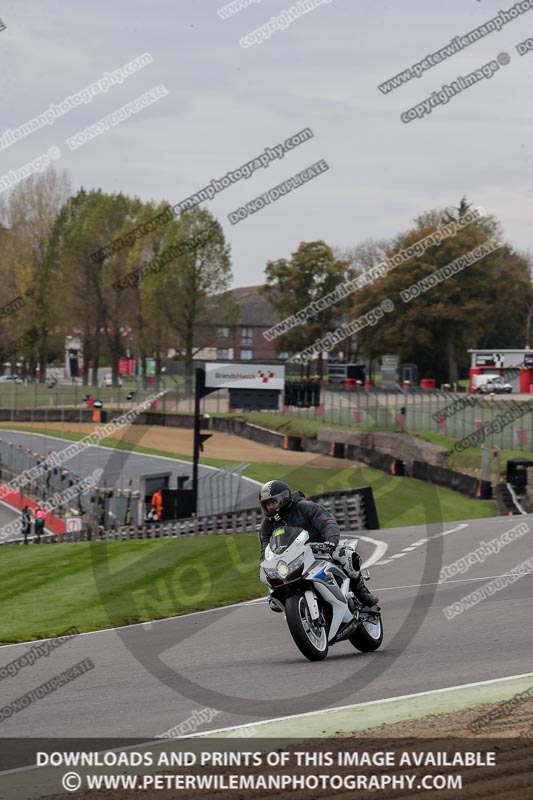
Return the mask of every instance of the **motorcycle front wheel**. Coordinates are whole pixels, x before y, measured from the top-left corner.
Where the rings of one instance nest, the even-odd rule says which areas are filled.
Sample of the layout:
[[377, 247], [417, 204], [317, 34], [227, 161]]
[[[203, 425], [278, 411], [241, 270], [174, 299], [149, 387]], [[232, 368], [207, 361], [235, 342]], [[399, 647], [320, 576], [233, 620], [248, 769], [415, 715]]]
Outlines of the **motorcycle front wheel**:
[[285, 606], [287, 624], [295, 643], [304, 656], [311, 661], [323, 660], [327, 656], [329, 647], [326, 628], [311, 618], [304, 595], [299, 593], [290, 596], [286, 599]]

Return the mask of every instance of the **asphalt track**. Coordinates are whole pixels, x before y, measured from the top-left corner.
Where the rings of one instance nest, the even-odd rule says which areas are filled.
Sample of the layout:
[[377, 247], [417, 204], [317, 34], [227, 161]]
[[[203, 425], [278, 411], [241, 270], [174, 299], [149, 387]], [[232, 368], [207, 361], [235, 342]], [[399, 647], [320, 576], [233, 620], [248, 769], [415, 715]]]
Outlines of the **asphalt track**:
[[[81, 478], [89, 477], [98, 466], [104, 469], [101, 482], [108, 486], [126, 489], [131, 478], [133, 482], [133, 490], [138, 489], [140, 475], [164, 472], [172, 472], [170, 487], [175, 489], [177, 476], [184, 474], [192, 475], [192, 463], [176, 459], [118, 450], [101, 446], [88, 446], [80, 453], [65, 461], [64, 465]], [[228, 496], [235, 500], [235, 504], [238, 509], [254, 507], [257, 503], [257, 482], [238, 475], [226, 476], [227, 480], [218, 482], [217, 477], [222, 475], [221, 471], [204, 465], [199, 465], [199, 479], [205, 481], [205, 489], [200, 492], [198, 513], [218, 513], [228, 508]], [[23, 445], [44, 458], [54, 451], [58, 452], [73, 444], [72, 440], [35, 433], [6, 430], [1, 430], [0, 439]], [[138, 443], [142, 445], [142, 437]]]
[[[365, 558], [378, 562], [372, 569], [372, 588], [380, 594], [386, 635], [382, 649], [373, 654], [359, 654], [346, 642], [333, 647], [326, 661], [311, 664], [302, 657], [292, 641], [282, 615], [271, 613], [263, 600], [126, 628], [83, 634], [0, 683], [0, 706], [4, 706], [82, 659], [91, 658], [94, 669], [0, 723], [0, 737], [102, 737], [150, 739], [184, 722], [196, 711], [209, 707], [220, 712], [201, 731], [323, 709], [531, 672], [532, 657], [531, 620], [533, 613], [533, 576], [530, 572], [453, 619], [446, 619], [443, 609], [496, 576], [500, 576], [532, 556], [533, 515], [368, 532], [368, 538], [387, 544], [378, 549], [370, 540], [361, 542], [360, 549]], [[438, 584], [440, 567], [451, 563], [525, 520], [530, 531], [450, 581]], [[0, 667], [29, 650], [28, 644], [0, 647]]]

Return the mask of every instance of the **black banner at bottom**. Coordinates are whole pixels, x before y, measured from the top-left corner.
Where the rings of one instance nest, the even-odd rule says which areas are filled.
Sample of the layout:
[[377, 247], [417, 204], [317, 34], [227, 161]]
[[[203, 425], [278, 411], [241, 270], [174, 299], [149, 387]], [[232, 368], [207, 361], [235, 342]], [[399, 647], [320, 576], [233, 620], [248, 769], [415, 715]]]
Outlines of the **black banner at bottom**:
[[303, 741], [253, 738], [205, 738], [140, 740], [106, 739], [2, 739], [0, 750], [0, 800], [31, 800], [38, 798], [101, 798], [116, 800], [179, 798], [186, 800], [220, 798], [257, 800], [292, 797], [298, 800], [317, 798], [399, 799], [419, 796], [425, 800], [440, 798], [517, 800], [533, 796], [533, 738], [364, 738], [344, 737]]

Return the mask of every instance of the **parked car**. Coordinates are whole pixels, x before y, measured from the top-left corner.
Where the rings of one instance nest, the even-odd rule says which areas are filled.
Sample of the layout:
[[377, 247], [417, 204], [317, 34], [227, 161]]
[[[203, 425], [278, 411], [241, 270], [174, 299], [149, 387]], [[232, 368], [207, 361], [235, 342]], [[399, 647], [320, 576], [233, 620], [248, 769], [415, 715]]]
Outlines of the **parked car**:
[[484, 383], [478, 387], [478, 392], [487, 394], [492, 392], [497, 393], [512, 393], [512, 386], [500, 376], [492, 376]]
[[22, 378], [15, 376], [11, 375], [9, 376], [3, 375], [5, 376], [0, 376], [0, 383], [11, 383], [9, 384], [15, 383], [22, 384], [23, 382]]

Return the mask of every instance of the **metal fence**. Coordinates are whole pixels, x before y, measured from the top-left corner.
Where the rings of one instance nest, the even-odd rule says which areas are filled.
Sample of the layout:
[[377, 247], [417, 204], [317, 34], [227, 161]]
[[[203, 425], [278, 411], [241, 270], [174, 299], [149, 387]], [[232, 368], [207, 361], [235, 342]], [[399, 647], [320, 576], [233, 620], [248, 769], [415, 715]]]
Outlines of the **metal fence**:
[[[120, 528], [103, 528], [63, 534], [43, 534], [40, 544], [75, 542], [93, 540], [115, 540], [148, 539], [219, 534], [258, 533], [262, 519], [262, 514], [258, 507], [231, 512], [209, 515], [169, 522], [124, 526]], [[327, 492], [310, 498], [325, 505], [336, 517], [341, 532], [346, 533], [368, 530], [370, 526], [368, 521], [377, 520], [373, 495], [370, 486], [352, 489]], [[0, 542], [0, 544], [20, 544], [23, 540], [21, 536], [10, 542]]]
[[[406, 391], [399, 390], [382, 390], [374, 388], [367, 392], [363, 390], [325, 390], [322, 394], [322, 406], [316, 410], [294, 407], [281, 410], [281, 414], [301, 417], [321, 422], [325, 425], [341, 425], [357, 430], [367, 430], [441, 434], [459, 440], [488, 426], [484, 443], [494, 448], [527, 451], [533, 451], [533, 400], [515, 400], [509, 396], [483, 396], [437, 391], [425, 391], [412, 388]], [[507, 423], [502, 416], [511, 408], [519, 409], [522, 415]], [[454, 413], [450, 409], [446, 415], [443, 411], [457, 400], [463, 407]], [[465, 404], [465, 398], [473, 405]]]
[[[408, 390], [372, 388], [369, 392], [362, 387], [348, 390], [341, 386], [337, 388], [322, 387], [320, 408], [284, 407], [281, 395], [278, 414], [302, 417], [329, 425], [333, 424], [361, 430], [399, 431], [442, 434], [460, 440], [488, 425], [485, 444], [498, 449], [508, 449], [531, 452], [533, 448], [533, 398], [516, 400], [511, 396], [484, 396], [447, 392], [440, 390], [426, 391], [414, 388]], [[62, 422], [67, 411], [70, 420], [79, 413], [82, 422], [82, 410], [86, 408], [85, 395], [91, 394], [102, 401], [110, 417], [115, 409], [127, 410], [136, 406], [158, 390], [166, 389], [165, 393], [154, 405], [154, 409], [161, 412], [193, 414], [194, 396], [185, 386], [180, 376], [165, 376], [155, 387], [143, 387], [139, 384], [99, 388], [59, 384], [50, 389], [43, 385], [0, 384], [0, 406], [13, 422], [17, 411], [25, 411], [31, 423], [35, 411], [39, 411], [39, 420], [47, 421], [48, 408], [54, 411], [53, 419], [58, 420], [58, 411]], [[202, 413], [224, 413], [228, 411], [228, 392], [218, 391], [201, 400]], [[518, 407], [527, 412], [496, 430], [494, 424], [511, 407]], [[455, 413], [445, 415], [442, 411], [456, 401], [462, 401], [464, 407]]]
[[[186, 388], [185, 383], [176, 384], [171, 376], [164, 378], [150, 386], [144, 386], [139, 382], [126, 382], [120, 387], [105, 387], [83, 386], [76, 384], [56, 384], [49, 388], [44, 384], [36, 384], [0, 383], [0, 408], [11, 412], [7, 418], [14, 422], [16, 411], [28, 411], [32, 420], [31, 413], [36, 410], [43, 414], [46, 422], [48, 409], [68, 411], [72, 417], [72, 410], [82, 410], [87, 408], [86, 396], [103, 402], [103, 408], [111, 413], [116, 409], [127, 410], [141, 404], [155, 393], [165, 391], [153, 404], [154, 410], [170, 413], [194, 413], [194, 393]], [[224, 413], [228, 411], [229, 393], [221, 389], [202, 401], [202, 410], [217, 413]]]
[[[80, 483], [81, 477], [65, 467], [53, 467], [46, 470], [39, 469], [36, 477], [29, 477], [20, 490], [20, 497], [27, 496], [38, 502], [54, 501], [53, 514], [61, 520], [68, 515], [82, 515], [86, 526], [95, 525], [97, 520], [103, 519], [103, 510], [109, 511], [112, 507], [105, 488], [99, 490], [88, 488], [76, 491], [73, 499], [66, 499], [61, 503], [56, 502], [65, 491]], [[41, 465], [43, 461], [42, 457], [22, 445], [0, 439], [0, 483], [8, 484], [16, 477]]]

